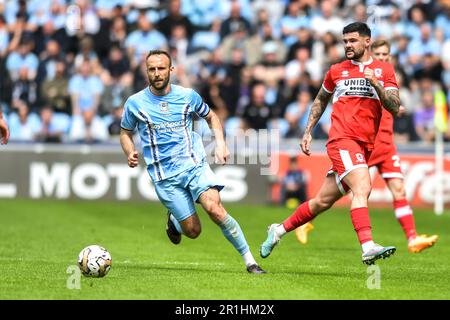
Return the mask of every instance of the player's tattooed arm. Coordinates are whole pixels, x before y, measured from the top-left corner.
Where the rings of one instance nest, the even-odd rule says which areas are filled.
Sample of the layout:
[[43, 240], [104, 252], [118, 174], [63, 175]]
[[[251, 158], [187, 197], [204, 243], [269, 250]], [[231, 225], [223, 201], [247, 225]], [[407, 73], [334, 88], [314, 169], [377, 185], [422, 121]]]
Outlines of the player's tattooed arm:
[[389, 111], [389, 112], [395, 116], [399, 112], [400, 104], [400, 99], [398, 90], [385, 90], [383, 86], [382, 86], [380, 82], [378, 82], [374, 87], [377, 93], [384, 108]]
[[305, 132], [311, 133], [313, 129], [321, 117], [327, 106], [332, 95], [333, 94], [326, 91], [321, 87], [312, 105], [310, 113], [308, 118], [308, 122], [306, 127]]
[[400, 107], [400, 99], [398, 90], [385, 90], [381, 83], [378, 80], [375, 75], [373, 70], [369, 68], [365, 68], [364, 73], [365, 78], [368, 79], [376, 91], [384, 108], [388, 111], [395, 116], [398, 112]]
[[312, 137], [311, 132], [321, 117], [327, 106], [329, 101], [333, 94], [326, 91], [321, 87], [312, 105], [307, 124], [301, 143], [301, 148], [303, 152], [307, 155], [311, 155], [310, 148]]

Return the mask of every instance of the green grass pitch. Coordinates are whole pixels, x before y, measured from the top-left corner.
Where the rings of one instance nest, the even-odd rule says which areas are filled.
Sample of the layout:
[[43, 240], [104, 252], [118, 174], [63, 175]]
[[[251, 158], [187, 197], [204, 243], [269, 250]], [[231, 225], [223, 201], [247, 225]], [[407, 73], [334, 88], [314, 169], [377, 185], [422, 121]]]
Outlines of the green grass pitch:
[[[150, 299], [154, 300], [203, 299], [275, 300], [324, 299], [450, 299], [450, 215], [435, 216], [430, 210], [415, 210], [416, 225], [419, 233], [437, 234], [441, 237], [435, 246], [418, 254], [408, 254], [403, 233], [391, 209], [370, 209], [374, 239], [381, 244], [397, 246], [397, 251], [390, 259], [378, 261], [380, 276], [379, 289], [368, 289], [367, 282], [374, 273], [361, 263], [360, 248], [349, 217], [348, 209], [334, 208], [317, 219], [307, 245], [301, 245], [292, 233], [285, 236], [269, 258], [259, 258], [259, 245], [265, 239], [267, 226], [271, 223], [282, 221], [291, 211], [280, 207], [262, 206], [226, 205], [227, 209], [241, 225], [255, 257], [268, 274], [264, 275], [251, 275], [247, 273], [239, 256], [201, 209], [199, 213], [202, 223], [202, 234], [195, 240], [184, 238], [178, 247], [170, 243], [165, 233], [166, 212], [159, 203], [124, 203], [62, 201], [0, 200], [0, 299]], [[113, 259], [111, 271], [105, 278], [95, 279], [81, 277], [80, 289], [67, 289], [68, 267], [76, 264], [78, 253], [89, 244], [101, 244], [109, 250]]]

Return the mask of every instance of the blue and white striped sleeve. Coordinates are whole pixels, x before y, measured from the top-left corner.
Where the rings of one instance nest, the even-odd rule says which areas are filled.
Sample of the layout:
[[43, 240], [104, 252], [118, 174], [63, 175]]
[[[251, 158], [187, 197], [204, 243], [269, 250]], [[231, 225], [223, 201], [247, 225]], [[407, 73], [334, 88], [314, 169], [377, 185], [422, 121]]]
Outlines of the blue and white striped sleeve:
[[135, 115], [133, 114], [132, 110], [132, 106], [129, 100], [129, 98], [125, 103], [122, 117], [121, 122], [121, 128], [122, 128], [129, 131], [134, 131], [135, 128], [137, 124], [137, 119]]
[[195, 111], [200, 117], [204, 118], [209, 114], [210, 110], [210, 108], [207, 103], [203, 102], [202, 98], [201, 97], [198, 93], [193, 90], [192, 91], [192, 97], [191, 101], [192, 105], [193, 106]]

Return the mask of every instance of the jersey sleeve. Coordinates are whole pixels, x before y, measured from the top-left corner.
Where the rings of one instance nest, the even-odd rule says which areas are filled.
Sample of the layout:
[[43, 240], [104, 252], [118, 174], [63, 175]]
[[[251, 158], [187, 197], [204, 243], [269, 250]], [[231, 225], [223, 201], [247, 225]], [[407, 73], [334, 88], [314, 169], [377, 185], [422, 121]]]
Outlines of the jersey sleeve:
[[196, 91], [192, 90], [191, 101], [191, 103], [194, 109], [195, 113], [197, 113], [200, 117], [204, 118], [209, 114], [210, 110], [210, 108], [207, 103], [205, 103], [201, 97]]
[[326, 74], [323, 82], [322, 87], [325, 91], [331, 94], [332, 92], [333, 94], [336, 85], [332, 78], [332, 68], [330, 68]]
[[122, 128], [129, 131], [134, 131], [135, 128], [137, 124], [137, 119], [135, 115], [132, 111], [132, 105], [129, 99], [125, 102], [124, 109], [121, 121], [121, 128]]
[[398, 85], [396, 81], [395, 72], [393, 67], [389, 64], [388, 63], [385, 69], [384, 89], [387, 90], [398, 90]]

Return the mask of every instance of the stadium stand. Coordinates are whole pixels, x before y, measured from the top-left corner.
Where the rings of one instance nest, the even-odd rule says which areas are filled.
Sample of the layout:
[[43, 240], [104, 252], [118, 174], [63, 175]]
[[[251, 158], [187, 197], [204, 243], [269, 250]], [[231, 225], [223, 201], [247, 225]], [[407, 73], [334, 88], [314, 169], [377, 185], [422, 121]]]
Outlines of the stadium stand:
[[[174, 82], [197, 89], [221, 117], [229, 135], [239, 132], [238, 128], [278, 128], [286, 138], [296, 138], [302, 132], [307, 111], [329, 66], [345, 58], [339, 39], [343, 25], [356, 20], [367, 22], [373, 31], [373, 39], [388, 39], [392, 44], [392, 51], [406, 114], [396, 119], [394, 126], [396, 142], [401, 145], [413, 141], [431, 143], [434, 137], [429, 133], [434, 111], [431, 106], [434, 89], [443, 88], [450, 101], [450, 6], [447, 1], [353, 0], [222, 0], [182, 0], [152, 1], [118, 0], [111, 1], [93, 0], [18, 0], [1, 2], [0, 7], [0, 67], [3, 75], [0, 80], [1, 104], [11, 127], [11, 142], [81, 142], [94, 143], [116, 141], [122, 105], [127, 97], [147, 85], [143, 59], [149, 49], [167, 49], [173, 55], [176, 69], [173, 75]], [[328, 111], [315, 134], [315, 139], [326, 139], [330, 115]], [[42, 131], [55, 130], [57, 138], [43, 135]], [[450, 140], [450, 129], [445, 135], [446, 142]], [[83, 134], [91, 126], [90, 135]]]

